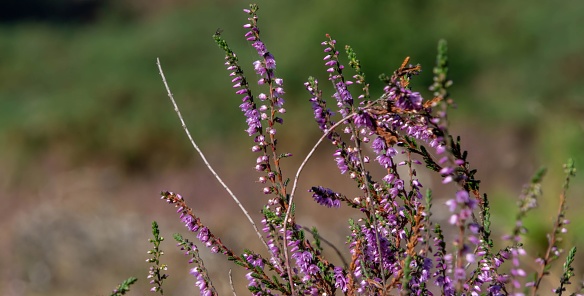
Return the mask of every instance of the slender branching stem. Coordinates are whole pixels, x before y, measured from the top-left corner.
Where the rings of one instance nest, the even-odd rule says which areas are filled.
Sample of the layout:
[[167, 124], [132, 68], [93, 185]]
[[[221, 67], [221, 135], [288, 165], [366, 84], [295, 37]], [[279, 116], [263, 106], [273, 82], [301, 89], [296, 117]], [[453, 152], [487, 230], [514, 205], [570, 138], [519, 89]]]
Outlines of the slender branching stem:
[[[289, 217], [292, 207], [293, 201], [298, 184], [298, 182], [300, 175], [308, 161], [312, 156], [318, 147], [331, 132], [340, 125], [350, 119], [354, 117], [357, 113], [351, 113], [329, 128], [319, 139], [315, 144], [311, 150], [307, 155], [300, 165], [296, 173], [294, 178], [294, 182], [291, 190], [290, 195], [288, 206], [285, 217], [283, 225], [284, 232], [286, 231]], [[284, 233], [283, 240], [283, 246], [286, 266], [290, 266], [287, 244], [287, 237], [286, 233]], [[289, 267], [288, 269], [288, 276], [292, 282], [291, 272]]]

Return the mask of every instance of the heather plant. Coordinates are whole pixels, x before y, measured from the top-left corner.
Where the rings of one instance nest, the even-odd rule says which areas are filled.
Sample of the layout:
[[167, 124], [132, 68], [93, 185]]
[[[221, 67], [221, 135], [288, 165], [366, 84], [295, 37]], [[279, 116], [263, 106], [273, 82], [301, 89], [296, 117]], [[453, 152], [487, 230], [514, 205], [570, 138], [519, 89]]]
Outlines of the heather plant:
[[[316, 78], [309, 77], [304, 85], [316, 123], [322, 135], [293, 175], [282, 170], [281, 162], [293, 155], [278, 146], [277, 132], [284, 124], [284, 80], [277, 76], [275, 58], [261, 38], [256, 4], [243, 12], [249, 16], [245, 36], [259, 56], [252, 65], [262, 92], [255, 94], [238, 58], [218, 31], [212, 37], [225, 54], [225, 63], [247, 125], [245, 130], [253, 142], [251, 150], [256, 156], [255, 169], [265, 197], [260, 230], [243, 205], [213, 169], [193, 139], [184, 121], [163, 73], [161, 63], [157, 62], [164, 84], [187, 136], [209, 169], [243, 211], [266, 249], [245, 251], [240, 255], [221, 241], [220, 237], [196, 215], [196, 210], [178, 193], [165, 191], [160, 195], [164, 201], [176, 207], [179, 218], [190, 233], [198, 239], [197, 245], [178, 233], [174, 238], [193, 266], [190, 271], [202, 295], [218, 295], [209, 274], [199, 255], [199, 247], [203, 246], [246, 270], [247, 289], [254, 295], [524, 295], [550, 294], [566, 295], [566, 289], [574, 275], [575, 246], [569, 250], [556, 288], [551, 291], [541, 291], [542, 278], [548, 276], [552, 264], [563, 256], [561, 237], [569, 221], [565, 217], [567, 191], [575, 170], [573, 161], [569, 160], [565, 166], [566, 179], [560, 194], [558, 213], [547, 239], [548, 245], [545, 254], [536, 256], [537, 269], [530, 268], [523, 243], [527, 230], [522, 223], [529, 211], [536, 207], [545, 170], [538, 171], [519, 196], [515, 226], [498, 243], [502, 248], [496, 247], [491, 230], [491, 212], [488, 195], [480, 190], [480, 183], [459, 138], [449, 132], [447, 114], [455, 104], [448, 91], [452, 83], [448, 76], [447, 43], [439, 41], [433, 83], [430, 87], [432, 98], [427, 100], [410, 86], [410, 80], [420, 73], [422, 66], [410, 64], [409, 57], [390, 75], [379, 75], [384, 84], [381, 96], [372, 97], [369, 83], [352, 47], [340, 48], [329, 34], [322, 43], [324, 64], [332, 90], [329, 96]], [[295, 199], [299, 190], [307, 190], [318, 205], [331, 208], [350, 207], [361, 216], [357, 219], [348, 219], [349, 235], [344, 246], [325, 246], [318, 229], [308, 229], [296, 221]], [[305, 189], [297, 187], [304, 167], [315, 151], [324, 142], [330, 142], [336, 150], [332, 156], [340, 173], [353, 181], [361, 193], [357, 196], [348, 196], [317, 184]], [[455, 193], [446, 202], [450, 217], [444, 224], [432, 218], [432, 189], [424, 187], [417, 174], [420, 170], [429, 170], [441, 178], [441, 185], [455, 188]], [[149, 277], [153, 291], [162, 294], [167, 265], [160, 263], [162, 237], [154, 221]], [[323, 254], [326, 247], [335, 248], [343, 257], [340, 264], [335, 264]], [[123, 294], [129, 283], [124, 282], [112, 295]], [[382, 176], [371, 173], [374, 166], [383, 168]], [[349, 68], [342, 62], [341, 49], [346, 52]], [[571, 295], [583, 295], [581, 285]], [[348, 220], [334, 218], [341, 224]]]

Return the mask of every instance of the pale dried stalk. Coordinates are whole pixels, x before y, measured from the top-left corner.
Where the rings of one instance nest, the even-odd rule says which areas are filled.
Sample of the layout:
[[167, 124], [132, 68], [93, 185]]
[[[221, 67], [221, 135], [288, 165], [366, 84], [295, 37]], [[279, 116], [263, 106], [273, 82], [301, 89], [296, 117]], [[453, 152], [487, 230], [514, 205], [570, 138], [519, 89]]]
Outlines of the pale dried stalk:
[[251, 217], [248, 212], [239, 200], [231, 190], [220, 177], [213, 168], [208, 161], [192, 137], [187, 127], [176, 102], [169, 87], [162, 69], [161, 64], [159, 58], [157, 58], [157, 65], [165, 87], [167, 91], [169, 97], [174, 107], [175, 112], [176, 112], [183, 128], [190, 142], [202, 159], [206, 166], [213, 175], [222, 186], [225, 189], [247, 218], [254, 229], [257, 235], [268, 251], [270, 250], [266, 242], [261, 233], [258, 229], [255, 223]]
[[[283, 237], [283, 245], [286, 264], [290, 280], [292, 281], [290, 263], [288, 254], [286, 230], [290, 212], [292, 207], [295, 192], [297, 188], [298, 182], [300, 175], [308, 161], [313, 155], [317, 148], [330, 133], [338, 126], [356, 115], [356, 113], [351, 113], [329, 128], [320, 138], [316, 143], [311, 150], [307, 155], [299, 167], [295, 176], [293, 186], [290, 195], [288, 206], [285, 217], [283, 225], [284, 234]], [[292, 287], [292, 282], [290, 283]]]

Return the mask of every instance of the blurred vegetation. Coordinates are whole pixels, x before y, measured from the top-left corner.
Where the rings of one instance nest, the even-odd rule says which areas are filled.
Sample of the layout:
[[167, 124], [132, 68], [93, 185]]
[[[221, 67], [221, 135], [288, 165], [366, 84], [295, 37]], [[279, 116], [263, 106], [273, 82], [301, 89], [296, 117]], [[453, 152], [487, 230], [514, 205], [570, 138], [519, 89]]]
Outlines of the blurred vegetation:
[[[156, 57], [160, 58], [167, 77], [188, 124], [197, 137], [235, 161], [242, 155], [248, 156], [248, 142], [239, 108], [239, 97], [233, 94], [221, 52], [210, 37], [219, 27], [244, 64], [250, 66], [256, 55], [243, 38], [246, 15], [240, 12], [246, 3], [238, 1], [152, 1], [147, 4], [137, 0], [115, 1], [20, 1], [13, 0], [10, 14], [5, 9], [0, 15], [0, 173], [4, 192], [11, 192], [50, 177], [51, 172], [86, 166], [115, 166], [122, 174], [141, 175], [192, 165], [193, 154], [168, 100], [155, 65]], [[506, 206], [539, 165], [549, 165], [549, 200], [541, 203], [554, 209], [562, 178], [560, 165], [570, 156], [575, 158], [577, 166], [584, 167], [584, 20], [584, 1], [513, 1], [465, 2], [443, 1], [324, 1], [258, 1], [263, 39], [278, 61], [278, 73], [285, 81], [288, 114], [282, 134], [290, 139], [291, 151], [304, 151], [320, 132], [310, 124], [311, 111], [302, 84], [310, 74], [326, 82], [320, 43], [328, 32], [341, 44], [350, 44], [356, 51], [371, 84], [378, 94], [382, 87], [376, 75], [391, 72], [409, 55], [413, 63], [420, 63], [425, 71], [412, 83], [415, 88], [426, 90], [431, 83], [437, 41], [442, 37], [449, 41], [450, 72], [454, 81], [453, 96], [459, 108], [452, 114], [453, 126], [463, 134], [463, 143], [477, 162], [495, 203], [503, 206], [498, 219], [512, 219], [514, 211]], [[581, 173], [574, 181], [574, 194], [584, 188]], [[582, 208], [583, 202], [571, 198], [570, 206]], [[584, 225], [582, 217], [572, 230], [574, 234]], [[540, 218], [538, 222], [544, 230], [549, 221]], [[36, 9], [21, 9], [25, 4]]]
[[[224, 34], [237, 51], [244, 63], [253, 60], [253, 54], [242, 39], [244, 15], [240, 14], [241, 4], [225, 1], [213, 3], [176, 4], [177, 10], [166, 9], [159, 15], [124, 17], [132, 14], [128, 7], [112, 9], [112, 13], [93, 13], [100, 17], [87, 22], [66, 26], [45, 20], [14, 22], [0, 26], [0, 123], [1, 153], [12, 162], [8, 170], [29, 166], [48, 153], [66, 152], [65, 160], [77, 165], [106, 160], [121, 164], [128, 169], [149, 169], [167, 164], [178, 165], [191, 151], [180, 139], [175, 117], [163, 97], [158, 74], [153, 62], [159, 56], [170, 75], [169, 80], [192, 125], [203, 139], [214, 136], [217, 140], [241, 131], [236, 99], [230, 90], [221, 55], [209, 37], [219, 27], [226, 29]], [[551, 155], [581, 154], [582, 142], [583, 116], [584, 39], [580, 37], [584, 3], [545, 3], [524, 6], [521, 1], [459, 5], [452, 2], [410, 1], [405, 3], [377, 1], [367, 3], [322, 1], [317, 3], [290, 2], [274, 3], [261, 3], [264, 38], [278, 59], [280, 72], [286, 79], [289, 108], [308, 109], [301, 84], [309, 74], [324, 78], [319, 43], [325, 32], [356, 49], [372, 84], [380, 86], [375, 75], [391, 71], [408, 55], [427, 70], [413, 83], [424, 90], [430, 83], [436, 41], [441, 37], [450, 41], [451, 71], [455, 82], [454, 95], [461, 110], [455, 114], [495, 128], [518, 127], [532, 138], [544, 160], [557, 162]], [[551, 132], [549, 122], [554, 122], [563, 133]], [[559, 149], [545, 143], [568, 143]]]

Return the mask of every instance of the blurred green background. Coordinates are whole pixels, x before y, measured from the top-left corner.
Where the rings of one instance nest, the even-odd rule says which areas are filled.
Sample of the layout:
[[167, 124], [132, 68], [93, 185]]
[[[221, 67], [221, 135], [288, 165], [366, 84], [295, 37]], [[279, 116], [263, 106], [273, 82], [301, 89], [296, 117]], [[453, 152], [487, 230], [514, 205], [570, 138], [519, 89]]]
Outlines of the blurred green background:
[[[233, 93], [221, 52], [210, 37], [219, 27], [251, 76], [255, 52], [243, 38], [246, 1], [133, 0], [25, 0], [9, 0], [0, 12], [0, 192], [1, 196], [0, 237], [0, 289], [3, 295], [105, 295], [129, 275], [140, 277], [132, 295], [146, 295], [150, 222], [156, 219], [167, 239], [165, 258], [171, 263], [168, 294], [183, 295], [197, 291], [185, 260], [174, 248], [170, 233], [183, 230], [173, 210], [157, 199], [159, 191], [167, 189], [182, 193], [214, 232], [241, 251], [248, 236], [255, 238], [246, 224], [234, 227], [232, 219], [244, 219], [204, 167], [185, 137], [161, 82], [155, 62], [159, 56], [170, 85], [191, 131], [216, 168], [258, 219], [257, 209], [265, 200], [252, 169], [255, 160], [239, 108], [240, 98]], [[350, 1], [258, 1], [262, 37], [278, 62], [278, 75], [285, 79], [287, 111], [284, 126], [278, 130], [282, 146], [297, 156], [284, 165], [290, 177], [320, 134], [312, 122], [310, 104], [302, 83], [311, 75], [326, 81], [321, 42], [327, 32], [342, 45], [349, 44], [355, 49], [376, 95], [380, 94], [382, 84], [375, 78], [382, 73], [391, 73], [408, 56], [425, 70], [412, 83], [428, 99], [438, 39], [445, 38], [449, 43], [450, 72], [454, 83], [451, 94], [459, 108], [450, 114], [452, 130], [459, 133], [482, 182], [482, 190], [491, 197], [496, 235], [500, 235], [512, 227], [517, 194], [539, 166], [549, 166], [541, 207], [526, 223], [533, 228], [530, 250], [542, 252], [563, 180], [561, 165], [571, 156], [582, 169], [584, 154], [584, 2], [576, 1]], [[322, 148], [308, 169], [300, 191], [321, 183], [337, 189], [351, 189], [343, 175], [336, 179], [320, 173], [319, 168], [335, 169], [330, 148]], [[308, 226], [321, 225], [335, 241], [342, 243], [346, 227], [345, 218], [332, 221], [323, 211], [310, 203], [308, 194], [303, 193], [298, 206], [306, 211], [298, 218]], [[579, 174], [571, 185], [568, 215], [573, 221], [564, 243], [582, 245], [584, 226], [582, 191], [584, 178]], [[230, 292], [223, 258], [203, 254], [220, 278], [221, 294]], [[449, 190], [438, 191], [437, 199], [447, 197]]]

